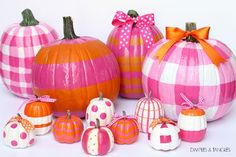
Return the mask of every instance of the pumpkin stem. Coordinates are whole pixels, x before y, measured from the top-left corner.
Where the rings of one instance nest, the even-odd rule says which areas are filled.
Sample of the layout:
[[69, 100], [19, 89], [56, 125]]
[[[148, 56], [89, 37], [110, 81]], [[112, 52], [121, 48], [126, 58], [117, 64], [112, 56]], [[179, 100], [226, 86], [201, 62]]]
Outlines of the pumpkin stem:
[[[192, 22], [187, 22], [186, 25], [186, 31], [189, 31], [190, 32], [197, 29], [196, 23]], [[186, 41], [189, 42], [193, 42], [197, 43], [198, 42], [193, 36], [189, 35], [190, 36], [186, 37]]]
[[31, 10], [30, 9], [26, 9], [22, 11], [23, 20], [22, 21], [20, 24], [20, 26], [25, 26], [23, 27], [30, 26], [34, 26], [39, 24], [39, 21], [35, 19]]
[[76, 35], [74, 31], [73, 22], [71, 17], [69, 16], [67, 17], [63, 17], [64, 31], [64, 38], [62, 39], [75, 39], [80, 37]]
[[96, 128], [100, 128], [100, 122], [98, 118], [96, 120]]
[[99, 100], [103, 100], [103, 93], [101, 92], [99, 92]]
[[70, 110], [67, 110], [67, 119], [71, 119], [71, 114]]
[[126, 116], [126, 114], [127, 116], [126, 111], [123, 110], [122, 112], [123, 116]]
[[150, 90], [147, 96], [148, 100], [149, 98], [150, 100], [152, 93]]
[[19, 114], [21, 113], [17, 113], [17, 116], [21, 118], [23, 117]]
[[139, 14], [134, 10], [129, 10], [127, 14], [132, 18], [135, 18], [139, 16]]

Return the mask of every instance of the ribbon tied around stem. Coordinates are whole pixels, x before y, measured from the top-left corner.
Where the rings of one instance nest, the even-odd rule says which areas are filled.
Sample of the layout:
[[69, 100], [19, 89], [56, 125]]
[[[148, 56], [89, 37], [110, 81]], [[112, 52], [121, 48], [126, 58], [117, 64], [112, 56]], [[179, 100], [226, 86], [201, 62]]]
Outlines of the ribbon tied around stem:
[[208, 106], [204, 105], [204, 100], [201, 96], [199, 99], [198, 103], [194, 103], [187, 98], [183, 93], [180, 93], [180, 95], [185, 102], [184, 102], [180, 105], [186, 109], [197, 108], [206, 109], [207, 107]]
[[121, 33], [119, 39], [119, 49], [125, 48], [129, 48], [129, 43], [131, 35], [132, 28], [135, 23], [135, 26], [139, 28], [140, 30], [141, 35], [145, 44], [146, 44], [146, 48], [149, 49], [154, 43], [154, 39], [150, 36], [152, 36], [152, 32], [151, 31], [150, 26], [154, 26], [155, 23], [154, 18], [154, 14], [147, 14], [142, 16], [138, 16], [133, 18], [121, 11], [117, 11], [112, 21], [112, 25], [115, 26], [121, 27]]
[[24, 119], [18, 114], [17, 116], [13, 117], [9, 120], [7, 124], [11, 122], [17, 122], [21, 123], [22, 126], [26, 131], [28, 133], [32, 130], [34, 130], [34, 125], [29, 122], [28, 120]]
[[179, 28], [175, 27], [166, 27], [166, 39], [168, 39], [168, 41], [160, 47], [154, 55], [154, 57], [157, 57], [160, 62], [168, 52], [169, 49], [176, 43], [189, 36], [191, 36], [197, 40], [199, 42], [206, 54], [208, 56], [212, 63], [218, 66], [222, 63], [226, 61], [225, 60], [206, 40], [210, 37], [209, 36], [210, 27], [204, 27], [197, 30], [189, 31], [185, 31]]

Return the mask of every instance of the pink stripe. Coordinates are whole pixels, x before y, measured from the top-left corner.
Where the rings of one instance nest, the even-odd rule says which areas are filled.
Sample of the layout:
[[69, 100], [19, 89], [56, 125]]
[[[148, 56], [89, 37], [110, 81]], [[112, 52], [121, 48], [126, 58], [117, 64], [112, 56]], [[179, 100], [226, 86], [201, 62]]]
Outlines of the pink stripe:
[[198, 131], [188, 131], [181, 129], [180, 130], [180, 138], [185, 141], [190, 142], [198, 142], [200, 141], [204, 138], [206, 133], [206, 129], [205, 129]]
[[133, 78], [141, 78], [142, 76], [141, 69], [140, 72], [122, 72], [121, 75], [122, 78], [130, 79]]
[[137, 99], [142, 97], [145, 95], [143, 93], [139, 94], [126, 94], [120, 93], [120, 96], [123, 97], [131, 99]]
[[161, 135], [160, 138], [160, 143], [170, 143], [171, 141], [171, 135]]
[[111, 146], [110, 145], [110, 139], [109, 135], [106, 130], [105, 130], [101, 128], [100, 130], [99, 128], [98, 135], [98, 154], [101, 155], [105, 155], [109, 150]]
[[82, 139], [82, 147], [86, 154], [87, 153], [88, 155], [88, 151], [87, 144], [89, 142], [89, 138], [90, 132], [95, 128], [88, 128], [84, 131]]
[[[109, 55], [92, 60], [83, 61], [79, 62], [75, 62], [60, 64], [35, 64], [33, 67], [33, 72], [35, 71], [39, 72], [36, 74], [32, 74], [34, 82], [34, 86], [38, 87], [40, 89], [72, 89], [90, 86], [95, 84], [104, 82], [109, 81], [119, 76], [119, 69], [115, 66], [110, 66], [115, 64], [116, 63], [115, 59], [112, 54], [107, 54]], [[54, 79], [56, 78], [61, 78], [59, 79]], [[95, 76], [96, 77], [91, 77], [91, 76]], [[70, 71], [69, 73], [67, 72]]]

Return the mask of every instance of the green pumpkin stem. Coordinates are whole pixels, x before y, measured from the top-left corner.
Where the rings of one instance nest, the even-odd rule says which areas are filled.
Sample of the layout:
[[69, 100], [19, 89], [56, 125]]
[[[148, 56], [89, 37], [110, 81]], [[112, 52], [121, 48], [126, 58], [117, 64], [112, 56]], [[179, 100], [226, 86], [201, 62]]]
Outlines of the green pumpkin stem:
[[96, 128], [100, 128], [100, 122], [98, 118], [96, 120]]
[[26, 9], [22, 11], [23, 20], [22, 21], [20, 24], [20, 26], [24, 26], [25, 27], [30, 26], [34, 26], [39, 24], [39, 21], [35, 19], [33, 14], [31, 10], [30, 9]]
[[64, 31], [64, 38], [62, 39], [75, 39], [80, 37], [76, 35], [74, 31], [73, 22], [71, 17], [69, 16], [67, 17], [63, 17]]
[[67, 119], [71, 119], [71, 114], [70, 110], [67, 110]]
[[[192, 22], [187, 22], [186, 25], [186, 31], [190, 31], [189, 32], [197, 29], [196, 23]], [[186, 37], [186, 41], [188, 42], [192, 42], [197, 43], [198, 42], [194, 37], [190, 35], [191, 36]]]
[[99, 100], [103, 100], [103, 93], [101, 92], [99, 92]]
[[139, 16], [139, 14], [134, 10], [129, 10], [127, 14], [132, 18], [135, 18]]

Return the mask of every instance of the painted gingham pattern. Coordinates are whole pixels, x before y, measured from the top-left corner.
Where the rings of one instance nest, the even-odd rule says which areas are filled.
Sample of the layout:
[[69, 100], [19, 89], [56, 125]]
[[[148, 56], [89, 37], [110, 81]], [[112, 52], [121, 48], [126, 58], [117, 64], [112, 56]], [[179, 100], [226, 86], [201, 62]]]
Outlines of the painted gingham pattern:
[[0, 50], [0, 72], [4, 83], [9, 90], [13, 93], [21, 97], [30, 97], [33, 93], [31, 87], [32, 87], [31, 82], [31, 67], [35, 56], [40, 48], [44, 45], [53, 41], [57, 39], [57, 33], [51, 27], [43, 23], [41, 23], [35, 26], [22, 27], [18, 24], [14, 24], [7, 29], [3, 34], [1, 39]]
[[179, 146], [181, 141], [179, 137], [179, 131], [180, 131], [178, 127], [176, 126], [175, 125], [162, 123], [163, 124], [159, 124], [153, 128], [151, 128], [149, 129], [148, 138], [149, 144], [155, 149], [160, 150], [164, 150], [164, 151], [168, 150], [172, 150], [178, 147]]
[[[112, 51], [115, 55], [118, 61], [121, 71], [121, 82], [120, 95], [124, 97], [131, 98], [140, 98], [144, 96], [142, 86], [142, 73], [141, 73], [143, 61], [145, 56], [149, 49], [148, 49], [140, 32], [140, 29], [136, 27], [133, 27], [132, 30], [129, 43], [129, 48], [127, 49], [128, 48], [119, 49], [119, 40], [121, 35], [122, 27], [115, 27], [113, 31], [111, 33], [108, 39], [107, 45]], [[150, 26], [151, 34], [152, 39], [153, 37], [154, 43], [155, 43], [164, 37], [162, 36], [161, 32], [158, 29], [157, 27], [153, 26], [151, 28]]]
[[154, 98], [144, 98], [146, 97], [142, 98], [137, 102], [135, 113], [135, 114], [138, 120], [138, 123], [140, 131], [146, 133], [148, 132], [149, 127], [153, 120], [161, 117], [164, 116], [164, 111], [162, 107], [162, 105], [158, 99]]
[[219, 41], [215, 40], [207, 40], [207, 42], [211, 44], [226, 61], [218, 67], [211, 63], [211, 61], [203, 50], [200, 44], [193, 43], [182, 41], [172, 46], [162, 61], [160, 62], [155, 58], [153, 56], [162, 45], [168, 41], [166, 40], [162, 40], [152, 48], [151, 52], [149, 53], [144, 62], [142, 71], [143, 87], [146, 94], [151, 91], [153, 95], [162, 101], [165, 111], [165, 115], [169, 118], [177, 120], [179, 114], [182, 109], [181, 104], [185, 101], [181, 98], [180, 93], [184, 93], [189, 98], [198, 102], [200, 97], [204, 97], [204, 103], [209, 107], [205, 110], [208, 122], [209, 121], [215, 120], [225, 115], [229, 110], [235, 97], [236, 79], [236, 60], [231, 51], [228, 47]]

